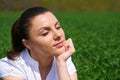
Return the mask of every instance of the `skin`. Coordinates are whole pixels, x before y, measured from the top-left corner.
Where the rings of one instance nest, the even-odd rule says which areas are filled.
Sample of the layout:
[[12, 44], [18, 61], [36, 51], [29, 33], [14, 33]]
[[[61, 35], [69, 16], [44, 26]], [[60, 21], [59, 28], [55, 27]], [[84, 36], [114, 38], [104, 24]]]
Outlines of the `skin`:
[[[54, 56], [56, 57], [56, 61], [58, 72], [59, 80], [77, 80], [77, 75], [78, 74], [74, 73], [71, 75], [69, 75], [67, 68], [66, 61], [75, 51], [74, 44], [73, 46], [72, 39], [65, 40], [65, 35], [63, 30], [60, 25], [60, 23], [56, 18], [51, 12], [45, 12], [45, 13], [38, 15], [33, 18], [31, 22], [32, 24], [29, 33], [30, 38], [28, 40], [24, 39], [22, 41], [25, 46], [29, 49], [31, 57], [33, 57], [37, 62], [38, 60], [39, 64], [40, 64], [39, 69], [41, 73], [42, 80], [46, 80], [47, 74], [48, 74], [50, 70], [52, 65], [52, 61]], [[12, 76], [10, 77], [6, 77], [2, 79], [4, 80], [21, 80], [23, 79], [18, 79]], [[12, 79], [13, 78], [15, 79]]]

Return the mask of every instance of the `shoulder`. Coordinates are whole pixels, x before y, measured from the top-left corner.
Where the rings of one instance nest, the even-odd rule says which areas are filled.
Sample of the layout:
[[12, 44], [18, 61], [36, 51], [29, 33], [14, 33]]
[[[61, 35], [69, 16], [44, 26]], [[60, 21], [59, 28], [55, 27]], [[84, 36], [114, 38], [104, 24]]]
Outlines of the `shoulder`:
[[1, 65], [0, 71], [1, 69], [2, 68], [9, 68], [7, 67], [11, 68], [9, 67], [21, 68], [23, 66], [21, 65], [26, 65], [24, 57], [25, 55], [24, 56], [24, 51], [22, 51], [19, 56], [16, 57], [15, 60], [12, 60], [6, 57], [5, 57], [1, 59], [0, 60], [0, 67]]
[[10, 66], [8, 67], [13, 66], [18, 65], [16, 66], [21, 65], [18, 63], [23, 63], [23, 59], [22, 59], [21, 55], [15, 58], [17, 59], [14, 60], [9, 59], [9, 58], [5, 57], [1, 59], [0, 60], [0, 66], [4, 66], [5, 67]]
[[6, 57], [1, 59], [0, 60], [0, 64], [1, 68], [4, 67], [10, 66], [10, 62], [12, 62]]
[[76, 72], [76, 68], [72, 60], [72, 57], [68, 58], [68, 60], [66, 62], [68, 70], [68, 71], [70, 75]]
[[20, 58], [19, 60], [20, 56], [17, 60], [11, 60], [6, 57], [1, 59], [0, 60], [0, 78], [3, 77], [10, 75], [13, 76], [22, 76], [24, 71], [22, 68], [21, 63], [23, 63], [23, 62]]
[[69, 57], [66, 62], [67, 65], [69, 65], [73, 64], [72, 59], [72, 57]]
[[7, 76], [8, 73], [12, 70], [11, 67], [10, 63], [7, 57], [3, 58], [0, 60], [0, 68], [1, 66], [0, 71], [0, 78], [6, 76]]

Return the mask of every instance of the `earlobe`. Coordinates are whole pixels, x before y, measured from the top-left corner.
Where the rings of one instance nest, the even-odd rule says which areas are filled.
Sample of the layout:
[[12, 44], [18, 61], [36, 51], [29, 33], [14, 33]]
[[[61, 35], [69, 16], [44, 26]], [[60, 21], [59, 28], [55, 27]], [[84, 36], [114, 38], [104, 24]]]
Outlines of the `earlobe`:
[[25, 47], [29, 49], [30, 49], [30, 45], [28, 41], [29, 40], [23, 39], [22, 38], [22, 42]]

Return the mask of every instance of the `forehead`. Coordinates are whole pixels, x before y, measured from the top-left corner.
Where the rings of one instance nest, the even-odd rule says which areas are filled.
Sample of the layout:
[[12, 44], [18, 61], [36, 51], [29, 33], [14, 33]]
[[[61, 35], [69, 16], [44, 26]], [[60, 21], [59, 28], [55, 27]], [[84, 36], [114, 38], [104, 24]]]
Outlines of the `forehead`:
[[58, 21], [56, 17], [50, 12], [46, 12], [42, 14], [40, 14], [38, 15], [33, 18], [31, 23], [32, 23], [33, 26], [37, 25], [42, 26], [48, 25], [56, 22], [57, 21]]

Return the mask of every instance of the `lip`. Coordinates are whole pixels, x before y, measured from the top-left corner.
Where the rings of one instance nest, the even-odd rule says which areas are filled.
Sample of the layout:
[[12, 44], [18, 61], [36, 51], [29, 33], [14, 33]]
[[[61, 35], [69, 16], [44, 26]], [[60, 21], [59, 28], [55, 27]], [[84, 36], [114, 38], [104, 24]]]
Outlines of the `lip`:
[[53, 47], [59, 48], [63, 47], [64, 43], [64, 41], [61, 41], [59, 42], [52, 46], [55, 46]]

